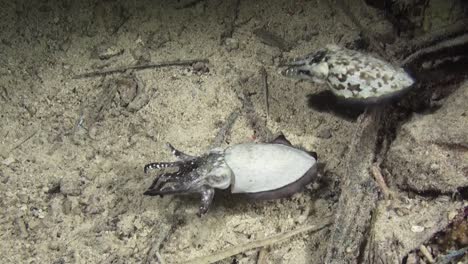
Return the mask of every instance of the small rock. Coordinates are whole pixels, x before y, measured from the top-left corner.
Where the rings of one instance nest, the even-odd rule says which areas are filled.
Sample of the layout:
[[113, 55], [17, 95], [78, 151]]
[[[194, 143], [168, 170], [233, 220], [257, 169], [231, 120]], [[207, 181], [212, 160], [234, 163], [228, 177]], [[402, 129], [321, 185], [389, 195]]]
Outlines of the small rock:
[[430, 166], [430, 168], [433, 172], [437, 172], [439, 170], [440, 166], [436, 163], [432, 163]]
[[25, 193], [21, 192], [18, 192], [16, 195], [19, 201], [24, 204], [28, 203], [29, 199], [29, 195]]
[[8, 166], [12, 164], [16, 161], [13, 157], [9, 156], [9, 157], [3, 160], [2, 163], [3, 165]]
[[302, 224], [307, 220], [308, 216], [309, 215], [303, 214], [297, 217], [297, 223]]
[[328, 139], [332, 137], [332, 133], [331, 133], [330, 129], [326, 128], [328, 129], [323, 129], [318, 132], [317, 135], [318, 138]]
[[78, 173], [72, 173], [70, 174], [65, 176], [61, 179], [60, 184], [60, 192], [65, 195], [76, 196], [80, 195], [82, 191], [83, 185], [82, 187], [82, 182]]
[[197, 63], [193, 64], [193, 70], [198, 73], [205, 73], [209, 72], [209, 69], [205, 63], [201, 62], [195, 62]]
[[24, 221], [22, 217], [17, 217], [15, 220], [15, 224], [18, 231], [18, 235], [22, 238], [27, 238], [28, 236], [28, 232], [25, 221]]
[[150, 62], [151, 60], [151, 55], [146, 47], [139, 45], [135, 48], [136, 49], [131, 50], [131, 54], [134, 60], [141, 64]]
[[55, 241], [50, 241], [48, 245], [48, 247], [50, 250], [54, 250], [56, 251], [60, 250], [60, 243]]
[[42, 219], [46, 216], [45, 215], [41, 208], [32, 207], [31, 210], [31, 214], [35, 217], [41, 219]]
[[6, 176], [0, 169], [0, 182], [4, 184], [8, 183], [9, 179], [9, 176]]
[[58, 220], [62, 212], [63, 208], [62, 200], [60, 198], [56, 197], [50, 201], [50, 202], [48, 211], [51, 218], [54, 219]]
[[456, 211], [452, 211], [448, 213], [448, 220], [451, 221], [456, 217], [458, 213]]
[[146, 42], [149, 49], [156, 50], [162, 47], [171, 40], [170, 33], [166, 30], [161, 28], [157, 31], [148, 33], [148, 38]]
[[69, 197], [65, 198], [62, 204], [62, 209], [64, 214], [74, 214], [76, 215], [80, 214], [81, 211], [80, 206], [76, 198], [72, 197]]
[[425, 228], [422, 226], [415, 225], [411, 226], [411, 231], [415, 233], [419, 233], [423, 232]]
[[102, 60], [106, 60], [116, 56], [118, 56], [124, 53], [124, 50], [125, 49], [114, 46], [102, 46], [104, 47], [99, 47], [97, 48], [98, 58]]
[[118, 87], [117, 90], [120, 98], [120, 102], [119, 102], [122, 107], [126, 107], [134, 100], [138, 93], [138, 85], [134, 78], [133, 79], [130, 75], [129, 77], [121, 78], [114, 80], [115, 85]]
[[416, 253], [412, 253], [408, 254], [407, 262], [405, 263], [410, 264], [415, 264], [420, 263], [419, 260], [419, 258]]
[[410, 214], [410, 210], [406, 208], [400, 207], [401, 208], [396, 208], [395, 211], [396, 214], [401, 217], [405, 216]]
[[229, 51], [235, 50], [239, 48], [239, 41], [237, 39], [231, 38], [226, 38], [225, 41], [226, 49]]
[[125, 237], [129, 237], [133, 234], [136, 229], [136, 228], [134, 225], [135, 217], [131, 215], [125, 215], [127, 216], [123, 216], [119, 222], [117, 224], [117, 232], [121, 235]]
[[103, 212], [104, 212], [104, 208], [101, 205], [99, 196], [95, 194], [92, 194], [86, 203], [87, 205], [85, 209], [85, 213], [92, 214], [99, 214]]

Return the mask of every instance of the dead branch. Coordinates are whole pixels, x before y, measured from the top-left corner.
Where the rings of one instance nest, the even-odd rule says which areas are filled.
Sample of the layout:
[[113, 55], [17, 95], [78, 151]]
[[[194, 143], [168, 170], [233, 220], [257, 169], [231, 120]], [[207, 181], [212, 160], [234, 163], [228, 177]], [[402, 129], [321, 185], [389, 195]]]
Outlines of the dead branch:
[[266, 258], [267, 254], [267, 250], [266, 247], [262, 247], [259, 251], [257, 259], [257, 264], [267, 264], [267, 260]]
[[250, 96], [244, 88], [243, 93], [243, 107], [242, 109], [250, 127], [254, 130], [257, 137], [263, 142], [269, 142], [273, 136], [273, 132], [266, 126], [266, 121], [259, 117], [251, 100]]
[[72, 78], [75, 79], [86, 78], [99, 76], [103, 76], [111, 74], [124, 72], [128, 70], [139, 70], [150, 69], [175, 66], [190, 66], [194, 64], [199, 62], [204, 63], [209, 63], [209, 59], [195, 59], [191, 60], [179, 60], [171, 61], [156, 63], [144, 64], [136, 65], [132, 65], [120, 67], [97, 71], [94, 71], [76, 75]]
[[346, 172], [341, 183], [341, 193], [335, 218], [324, 263], [356, 263], [361, 256], [362, 252], [367, 242], [369, 230], [371, 226], [371, 216], [373, 211], [376, 206], [378, 197], [377, 192], [377, 187], [370, 174], [369, 169], [372, 165], [375, 155], [379, 123], [381, 111], [374, 110], [370, 112], [367, 111], [359, 117], [357, 128], [350, 145], [346, 163]]
[[432, 256], [431, 254], [425, 245], [420, 245], [419, 249], [422, 254], [426, 260], [430, 263], [435, 263], [435, 261]]
[[392, 191], [390, 190], [385, 182], [384, 178], [382, 174], [378, 164], [374, 163], [376, 164], [373, 164], [371, 169], [372, 175], [384, 195], [385, 199], [389, 199], [393, 198], [394, 195]]
[[0, 152], [0, 156], [4, 157], [2, 158], [7, 158], [8, 155], [13, 151], [18, 148], [22, 145], [28, 141], [37, 134], [38, 130], [34, 130], [27, 136], [12, 147], [7, 151], [4, 153]]
[[454, 38], [468, 32], [468, 19], [463, 19], [452, 24], [437, 30], [428, 33], [413, 39], [408, 43], [407, 41], [400, 43], [403, 44], [399, 47], [396, 47], [396, 54], [404, 54], [408, 55], [420, 49], [435, 45], [439, 42], [449, 39]]
[[312, 232], [317, 232], [324, 229], [330, 225], [330, 223], [321, 225], [319, 228], [315, 225], [309, 225], [298, 228], [295, 230], [285, 232], [281, 234], [254, 241], [243, 245], [237, 246], [232, 247], [222, 251], [215, 253], [212, 255], [205, 256], [187, 261], [186, 263], [197, 264], [204, 264], [213, 263], [244, 252], [251, 250], [268, 246], [282, 242], [289, 239], [294, 236], [301, 234]]
[[268, 80], [268, 76], [266, 71], [264, 67], [263, 66], [260, 70], [260, 74], [263, 84], [265, 100], [266, 113], [266, 117], [268, 120], [269, 114], [269, 93]]
[[468, 33], [460, 36], [453, 39], [446, 40], [429, 47], [421, 49], [410, 55], [401, 63], [404, 66], [415, 63], [417, 61], [436, 53], [446, 50], [451, 53], [457, 51], [456, 47], [461, 47], [464, 51], [468, 45]]
[[224, 23], [225, 24], [225, 28], [220, 37], [220, 44], [224, 43], [225, 39], [228, 38], [232, 38], [234, 32], [235, 26], [235, 24], [238, 18], [240, 10], [240, 0], [233, 0], [233, 2], [228, 5], [227, 12], [230, 12], [226, 16]]
[[[365, 28], [361, 23], [359, 19], [355, 16], [350, 7], [345, 1], [346, 0], [336, 0], [336, 4], [339, 8], [344, 16], [348, 17], [351, 22], [357, 27], [365, 39], [366, 38], [370, 40], [370, 46], [381, 56], [386, 59], [388, 59], [388, 55], [387, 54], [384, 50], [378, 43], [379, 43], [375, 38], [373, 34], [366, 29]], [[365, 4], [361, 1], [354, 1], [353, 4], [358, 4], [363, 5]], [[358, 2], [359, 3], [354, 3], [354, 2]]]
[[227, 118], [224, 125], [221, 128], [218, 132], [214, 140], [213, 141], [213, 148], [215, 148], [220, 147], [225, 140], [229, 135], [233, 126], [239, 115], [239, 109], [235, 109]]

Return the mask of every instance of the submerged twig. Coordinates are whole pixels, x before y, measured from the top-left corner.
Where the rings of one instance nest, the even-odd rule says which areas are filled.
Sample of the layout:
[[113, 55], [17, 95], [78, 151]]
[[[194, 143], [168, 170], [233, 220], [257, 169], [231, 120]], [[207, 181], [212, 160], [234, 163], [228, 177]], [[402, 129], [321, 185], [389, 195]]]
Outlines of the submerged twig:
[[262, 247], [259, 251], [257, 260], [257, 264], [264, 264], [268, 263], [266, 261], [266, 256], [267, 252], [266, 247]]
[[223, 142], [230, 133], [233, 126], [239, 115], [239, 109], [235, 109], [228, 117], [225, 122], [225, 123], [218, 132], [213, 142], [213, 148], [220, 147]]
[[242, 109], [250, 127], [255, 131], [255, 136], [261, 140], [259, 141], [267, 142], [271, 140], [273, 136], [272, 131], [268, 128], [266, 124], [266, 120], [262, 120], [258, 115], [247, 91], [243, 89], [243, 107]]
[[235, 24], [238, 18], [240, 11], [240, 0], [233, 0], [233, 2], [228, 6], [227, 11], [230, 14], [226, 14], [224, 23], [225, 27], [224, 31], [221, 33], [220, 40], [220, 44], [224, 43], [225, 39], [228, 38], [232, 38], [234, 32], [235, 26]]
[[29, 135], [12, 147], [5, 153], [1, 153], [0, 151], [0, 156], [3, 156], [1, 157], [6, 158], [8, 155], [10, 153], [21, 146], [22, 145], [28, 141], [35, 135], [37, 134], [38, 130], [34, 130], [33, 132], [29, 134]]
[[374, 163], [371, 168], [371, 171], [373, 176], [381, 190], [384, 195], [385, 199], [389, 199], [393, 198], [394, 195], [385, 182], [384, 178], [378, 164]]
[[309, 232], [317, 232], [331, 225], [328, 223], [318, 227], [314, 225], [309, 225], [301, 227], [295, 230], [285, 232], [281, 234], [266, 238], [254, 241], [243, 245], [237, 246], [232, 247], [214, 254], [193, 259], [186, 262], [186, 263], [197, 264], [204, 264], [213, 263], [244, 252], [258, 248], [265, 247], [274, 244], [282, 242], [296, 235]]
[[176, 66], [189, 66], [199, 62], [204, 63], [209, 63], [209, 59], [195, 59], [191, 60], [179, 60], [171, 61], [156, 63], [145, 64], [135, 65], [124, 66], [120, 67], [97, 71], [94, 71], [76, 75], [72, 78], [74, 79], [87, 78], [91, 77], [107, 75], [115, 73], [124, 72], [128, 70], [142, 70], [152, 68], [158, 68]]
[[336, 4], [341, 10], [343, 14], [344, 15], [350, 19], [353, 24], [357, 27], [364, 37], [370, 40], [370, 44], [375, 51], [381, 56], [387, 59], [387, 54], [381, 46], [379, 46], [373, 34], [364, 28], [364, 27], [358, 18], [355, 16], [350, 7], [344, 0], [336, 0]]
[[160, 264], [165, 264], [165, 262], [161, 255], [160, 254], [158, 250], [155, 254], [156, 257]]
[[436, 45], [440, 42], [446, 40], [455, 38], [468, 32], [468, 19], [462, 19], [452, 24], [430, 32], [418, 37], [411, 40], [402, 42], [403, 45], [396, 49], [395, 53], [407, 55], [412, 53], [418, 50], [426, 48], [430, 46]]
[[268, 80], [268, 76], [266, 71], [264, 67], [263, 66], [260, 70], [260, 74], [263, 84], [265, 100], [266, 114], [267, 120], [269, 116], [269, 93]]
[[437, 44], [418, 50], [412, 54], [408, 56], [402, 61], [401, 65], [406, 66], [416, 61], [425, 56], [439, 52], [443, 50], [450, 50], [452, 53], [455, 49], [455, 47], [460, 47], [460, 50], [464, 50], [468, 44], [468, 34], [465, 34], [458, 37], [437, 43]]
[[358, 257], [362, 255], [367, 245], [368, 239], [368, 235], [371, 229], [371, 218], [378, 199], [377, 191], [377, 187], [370, 174], [369, 170], [374, 160], [380, 120], [380, 112], [376, 109], [368, 110], [360, 116], [357, 122], [356, 130], [352, 136], [347, 157], [345, 162], [346, 172], [343, 176], [340, 186], [341, 192], [338, 204], [333, 227], [331, 229], [329, 244], [325, 258], [323, 263], [354, 263], [359, 262]]
[[425, 245], [420, 245], [419, 249], [422, 254], [429, 263], [435, 263], [435, 262], [431, 254]]

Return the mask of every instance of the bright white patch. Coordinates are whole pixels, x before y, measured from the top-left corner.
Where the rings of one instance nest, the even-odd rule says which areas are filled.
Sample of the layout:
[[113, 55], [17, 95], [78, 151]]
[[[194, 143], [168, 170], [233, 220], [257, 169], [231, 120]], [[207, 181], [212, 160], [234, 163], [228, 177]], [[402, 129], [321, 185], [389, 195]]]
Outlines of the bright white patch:
[[227, 189], [231, 184], [231, 179], [233, 176], [233, 174], [230, 168], [224, 162], [221, 164], [215, 164], [215, 166], [205, 177], [206, 181], [211, 187], [221, 189]]
[[248, 143], [234, 146], [226, 150], [225, 161], [231, 169], [233, 173], [231, 188], [232, 193], [254, 193], [279, 189], [298, 180], [311, 168], [315, 165], [316, 160], [306, 152], [289, 146], [278, 144], [260, 144]]
[[312, 72], [314, 76], [317, 76], [317, 78], [326, 78], [329, 74], [329, 65], [326, 63], [319, 63], [312, 68], [311, 72]]

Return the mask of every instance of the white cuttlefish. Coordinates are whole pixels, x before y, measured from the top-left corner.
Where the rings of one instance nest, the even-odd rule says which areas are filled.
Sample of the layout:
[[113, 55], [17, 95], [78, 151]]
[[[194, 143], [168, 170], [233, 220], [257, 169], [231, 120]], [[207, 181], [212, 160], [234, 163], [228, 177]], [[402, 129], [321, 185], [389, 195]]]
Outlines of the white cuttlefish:
[[327, 83], [331, 90], [336, 96], [352, 101], [374, 103], [386, 98], [392, 98], [401, 94], [409, 89], [415, 82], [413, 78], [401, 67], [396, 67], [389, 63], [367, 54], [330, 44], [324, 49], [319, 50], [297, 59], [290, 63], [286, 64], [287, 68], [281, 72], [284, 76], [311, 81], [317, 83]]

